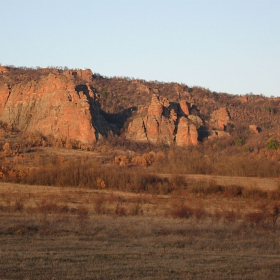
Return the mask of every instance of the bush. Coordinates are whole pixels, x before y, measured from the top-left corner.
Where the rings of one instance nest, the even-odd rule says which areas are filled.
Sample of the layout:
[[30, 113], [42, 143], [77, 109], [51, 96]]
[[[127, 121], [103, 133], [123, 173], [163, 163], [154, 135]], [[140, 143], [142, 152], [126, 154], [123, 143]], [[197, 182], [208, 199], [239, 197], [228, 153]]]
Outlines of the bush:
[[219, 193], [223, 193], [224, 191], [224, 187], [217, 184], [215, 180], [211, 180], [208, 182], [198, 181], [193, 184], [195, 185], [190, 186], [187, 190], [191, 193], [209, 195]]
[[16, 199], [14, 207], [14, 210], [17, 211], [22, 212], [24, 208], [24, 204], [22, 199]]
[[244, 139], [240, 138], [236, 140], [234, 141], [236, 142], [234, 142], [236, 146], [240, 146], [244, 145], [245, 142]]
[[223, 214], [223, 218], [225, 223], [230, 224], [236, 223], [235, 222], [237, 218], [236, 214], [233, 210], [231, 211], [225, 211]]
[[130, 212], [129, 210], [130, 215], [135, 216], [142, 214], [143, 214], [143, 212], [142, 207], [140, 203], [134, 203], [130, 208]]
[[127, 212], [125, 208], [121, 206], [120, 207], [120, 203], [117, 203], [115, 211], [115, 214], [118, 216], [126, 216], [127, 214]]
[[266, 146], [269, 151], [270, 150], [277, 150], [279, 148], [279, 144], [277, 140], [273, 139], [269, 141], [266, 143]]
[[194, 210], [190, 207], [186, 205], [182, 202], [174, 201], [173, 204], [173, 208], [171, 212], [171, 215], [173, 218], [188, 219], [194, 215]]
[[266, 217], [264, 213], [248, 213], [245, 217], [246, 222], [247, 222], [252, 226], [257, 228], [265, 221]]
[[235, 185], [227, 187], [224, 190], [224, 196], [229, 197], [235, 197], [242, 196], [242, 191], [243, 193], [244, 188], [240, 186], [233, 186]]

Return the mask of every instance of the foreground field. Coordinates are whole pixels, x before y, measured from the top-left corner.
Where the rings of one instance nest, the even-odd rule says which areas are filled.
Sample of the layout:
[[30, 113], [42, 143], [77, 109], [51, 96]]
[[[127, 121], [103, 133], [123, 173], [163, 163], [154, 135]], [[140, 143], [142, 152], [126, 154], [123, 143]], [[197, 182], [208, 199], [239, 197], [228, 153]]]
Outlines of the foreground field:
[[232, 197], [216, 194], [207, 195], [189, 194], [183, 197], [141, 194], [133, 194], [72, 188], [62, 188], [9, 184], [2, 183], [0, 193], [1, 198], [0, 207], [0, 279], [280, 279], [280, 246], [279, 215], [272, 211], [278, 204], [278, 200], [259, 197]]
[[195, 227], [187, 223], [166, 219], [120, 218], [116, 220], [110, 217], [93, 218], [87, 230], [79, 233], [74, 227], [70, 230], [63, 230], [55, 234], [16, 234], [1, 234], [1, 279], [280, 279], [279, 234], [263, 232], [254, 233], [239, 230], [233, 227], [226, 229], [218, 227], [205, 228], [201, 226]]

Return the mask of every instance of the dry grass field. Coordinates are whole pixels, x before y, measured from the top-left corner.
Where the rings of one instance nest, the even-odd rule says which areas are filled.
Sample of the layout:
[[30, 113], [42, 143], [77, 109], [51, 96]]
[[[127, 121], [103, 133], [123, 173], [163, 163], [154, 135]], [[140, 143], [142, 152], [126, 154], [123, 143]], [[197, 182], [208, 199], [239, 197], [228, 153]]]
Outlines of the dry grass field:
[[79, 188], [20, 185], [8, 183], [1, 183], [0, 194], [0, 279], [280, 279], [280, 213], [279, 198], [271, 191], [265, 196], [255, 189], [246, 196], [237, 196], [232, 194], [233, 190], [221, 193], [191, 192], [179, 196], [171, 195], [136, 194], [104, 190], [95, 190]]

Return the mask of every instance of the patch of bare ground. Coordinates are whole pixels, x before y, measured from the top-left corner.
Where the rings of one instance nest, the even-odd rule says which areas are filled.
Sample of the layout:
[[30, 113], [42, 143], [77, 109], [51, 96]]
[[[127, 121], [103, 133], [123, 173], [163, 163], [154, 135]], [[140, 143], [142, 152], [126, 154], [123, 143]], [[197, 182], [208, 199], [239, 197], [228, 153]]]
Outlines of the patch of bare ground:
[[181, 196], [170, 195], [135, 194], [117, 191], [36, 186], [0, 183], [0, 271], [1, 279], [206, 279], [280, 279], [280, 200], [267, 197], [244, 196], [239, 197], [228, 193], [209, 193], [191, 192]]

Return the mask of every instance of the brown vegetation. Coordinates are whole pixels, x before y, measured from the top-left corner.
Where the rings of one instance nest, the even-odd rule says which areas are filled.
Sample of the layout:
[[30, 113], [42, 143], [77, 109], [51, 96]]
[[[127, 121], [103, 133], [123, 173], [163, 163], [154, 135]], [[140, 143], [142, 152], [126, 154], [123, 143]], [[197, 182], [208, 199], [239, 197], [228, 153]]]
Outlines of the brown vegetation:
[[252, 279], [252, 274], [259, 279], [276, 279], [280, 274], [277, 256], [280, 252], [279, 233], [280, 202], [263, 197], [256, 200], [255, 197], [246, 197], [226, 196], [222, 193], [216, 192], [202, 196], [195, 193], [189, 193], [184, 196], [159, 196], [144, 194], [129, 194], [121, 192], [88, 190], [77, 188], [63, 188], [5, 184], [1, 184], [0, 194], [1, 198], [0, 209], [0, 242], [1, 246], [0, 265], [2, 277], [10, 279], [32, 278], [74, 279], [78, 277], [95, 279], [132, 277], [136, 279], [150, 278], [157, 279], [173, 278], [182, 279], [200, 277], [244, 279]]

